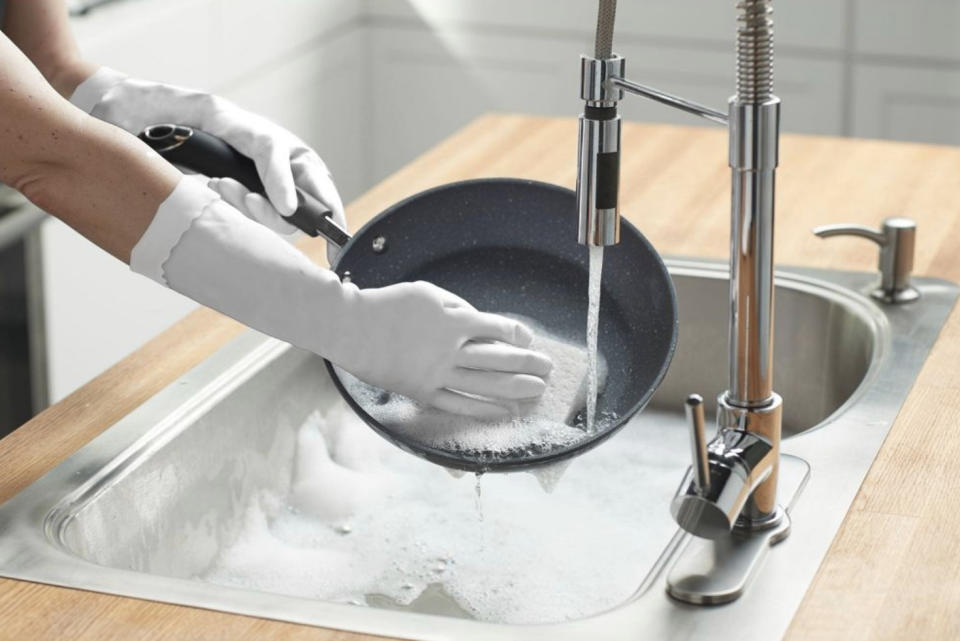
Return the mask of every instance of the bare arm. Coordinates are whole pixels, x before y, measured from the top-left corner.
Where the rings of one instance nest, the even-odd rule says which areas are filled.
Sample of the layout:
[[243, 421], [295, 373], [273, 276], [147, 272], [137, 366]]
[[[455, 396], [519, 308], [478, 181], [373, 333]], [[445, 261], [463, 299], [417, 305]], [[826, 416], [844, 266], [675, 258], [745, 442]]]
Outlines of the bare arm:
[[[58, 94], [24, 55], [4, 35], [0, 34], [0, 181], [13, 186], [42, 209], [61, 219], [91, 241], [125, 262], [129, 262], [130, 252], [151, 221], [159, 205], [170, 193], [180, 178], [179, 172], [130, 135], [117, 128], [87, 116]], [[47, 0], [13, 0], [9, 6], [33, 2], [47, 4]]]
[[3, 22], [3, 30], [10, 39], [33, 63], [58, 93], [68, 98], [79, 83], [95, 71], [96, 67], [83, 59], [70, 27], [67, 7], [62, 0], [8, 0]]

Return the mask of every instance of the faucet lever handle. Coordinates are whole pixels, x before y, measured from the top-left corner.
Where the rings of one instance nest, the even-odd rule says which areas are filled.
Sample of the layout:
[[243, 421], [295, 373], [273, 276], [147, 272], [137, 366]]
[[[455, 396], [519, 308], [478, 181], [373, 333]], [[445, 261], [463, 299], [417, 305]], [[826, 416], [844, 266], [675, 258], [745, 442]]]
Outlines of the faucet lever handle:
[[698, 493], [705, 494], [710, 488], [710, 472], [705, 431], [705, 424], [703, 398], [698, 394], [690, 394], [684, 402], [686, 416], [691, 429], [691, 442], [693, 481]]
[[860, 225], [837, 224], [820, 226], [813, 229], [813, 233], [819, 237], [824, 238], [835, 236], [855, 236], [869, 239], [880, 246], [879, 267], [881, 274], [881, 285], [871, 293], [872, 297], [887, 303], [907, 303], [919, 298], [919, 291], [911, 285], [911, 275], [913, 267], [916, 231], [916, 221], [905, 217], [894, 217], [885, 219], [880, 230]]

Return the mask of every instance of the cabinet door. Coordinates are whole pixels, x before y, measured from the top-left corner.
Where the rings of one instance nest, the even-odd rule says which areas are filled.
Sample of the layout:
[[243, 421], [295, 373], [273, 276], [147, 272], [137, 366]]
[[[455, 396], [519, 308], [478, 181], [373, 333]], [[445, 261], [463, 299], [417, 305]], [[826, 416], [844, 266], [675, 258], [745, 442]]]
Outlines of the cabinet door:
[[127, 266], [92, 244], [61, 222], [51, 218], [41, 227], [44, 291], [44, 308], [50, 403], [58, 401], [165, 329], [196, 307], [191, 301], [129, 270]]
[[855, 26], [852, 44], [852, 135], [944, 144], [960, 144], [960, 4], [953, 0], [853, 0]]
[[874, 64], [858, 64], [854, 73], [853, 112], [854, 116], [852, 135], [859, 137], [881, 138], [954, 145], [960, 144], [960, 69], [921, 69], [905, 66]]
[[911, 59], [922, 66], [935, 61], [941, 65], [946, 62], [960, 63], [960, 4], [954, 0], [870, 0], [853, 0], [855, 23], [853, 46], [855, 53], [862, 58], [895, 58], [905, 61]]

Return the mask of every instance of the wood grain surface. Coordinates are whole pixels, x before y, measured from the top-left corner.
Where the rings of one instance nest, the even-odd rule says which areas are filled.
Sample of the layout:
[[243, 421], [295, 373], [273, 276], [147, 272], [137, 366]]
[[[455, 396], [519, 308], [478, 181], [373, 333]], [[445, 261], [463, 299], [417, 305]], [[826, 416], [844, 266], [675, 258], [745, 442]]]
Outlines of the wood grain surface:
[[[960, 312], [954, 310], [787, 633], [789, 640], [960, 639], [960, 445]], [[801, 136], [783, 136], [778, 186], [777, 263], [867, 271], [876, 268], [876, 247], [860, 239], [817, 240], [808, 230], [819, 223], [848, 222], [877, 225], [884, 216], [907, 215], [919, 220], [916, 273], [960, 281], [960, 148]], [[199, 310], [84, 387], [0, 441], [0, 501], [15, 494], [240, 332], [240, 325], [208, 310]], [[730, 191], [724, 130], [627, 123], [623, 133], [622, 209], [663, 254], [726, 257]], [[252, 638], [357, 641], [372, 637], [11, 580], [0, 580], [0, 639], [227, 639]], [[576, 120], [493, 115], [477, 120], [349, 205], [348, 216], [352, 230], [400, 198], [437, 184], [482, 176], [528, 177], [573, 187], [575, 177]], [[301, 247], [322, 263], [323, 242], [308, 240]]]

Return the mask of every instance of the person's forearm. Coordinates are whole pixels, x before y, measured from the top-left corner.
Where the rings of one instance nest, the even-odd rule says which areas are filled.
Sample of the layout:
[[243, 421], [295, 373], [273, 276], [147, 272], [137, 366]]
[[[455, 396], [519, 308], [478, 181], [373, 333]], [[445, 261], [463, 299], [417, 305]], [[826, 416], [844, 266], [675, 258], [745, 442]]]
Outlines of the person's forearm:
[[84, 236], [122, 261], [129, 263], [130, 252], [150, 223], [159, 205], [171, 192], [181, 176], [179, 172], [132, 136], [116, 128], [82, 114], [78, 123], [61, 131], [54, 140], [61, 149], [55, 155], [57, 160], [30, 164], [12, 184], [37, 206], [62, 220]]
[[88, 116], [59, 97], [30, 62], [0, 33], [0, 181], [12, 185], [41, 208], [59, 218], [96, 244], [125, 262], [129, 262], [130, 252], [151, 221], [159, 205], [171, 192], [181, 176], [179, 172], [131, 135]]
[[85, 60], [82, 56], [70, 28], [68, 10], [63, 0], [8, 0], [3, 25], [4, 32], [32, 62], [59, 94], [68, 99], [76, 87], [96, 70], [97, 66]]

